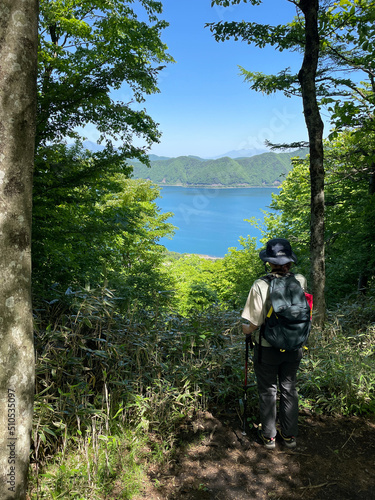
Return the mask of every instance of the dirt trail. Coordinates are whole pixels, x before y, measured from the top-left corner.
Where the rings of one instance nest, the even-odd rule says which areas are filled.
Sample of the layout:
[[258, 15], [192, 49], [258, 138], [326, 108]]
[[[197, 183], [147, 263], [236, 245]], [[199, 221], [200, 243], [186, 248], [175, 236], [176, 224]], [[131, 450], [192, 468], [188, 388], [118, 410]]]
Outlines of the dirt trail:
[[375, 419], [316, 417], [306, 414], [300, 416], [300, 434], [297, 447], [294, 451], [286, 449], [279, 441], [275, 450], [267, 451], [257, 440], [255, 431], [249, 431], [248, 436], [242, 436], [240, 423], [230, 416], [213, 417], [210, 413], [206, 412], [187, 424], [181, 431], [181, 446], [175, 459], [167, 469], [149, 472], [149, 484], [145, 484], [143, 492], [134, 500], [229, 500], [277, 500], [375, 500]]

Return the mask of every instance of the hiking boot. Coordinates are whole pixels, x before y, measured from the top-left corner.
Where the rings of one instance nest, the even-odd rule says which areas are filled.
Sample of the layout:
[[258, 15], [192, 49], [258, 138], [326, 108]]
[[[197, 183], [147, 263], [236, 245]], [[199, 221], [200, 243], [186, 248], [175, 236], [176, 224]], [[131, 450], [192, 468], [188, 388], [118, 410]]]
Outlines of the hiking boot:
[[297, 443], [296, 442], [296, 438], [293, 436], [284, 436], [282, 432], [280, 430], [280, 435], [286, 447], [290, 449], [295, 448]]
[[275, 437], [271, 438], [265, 437], [261, 429], [258, 429], [258, 436], [264, 445], [266, 449], [272, 450], [270, 449], [275, 449], [276, 444], [276, 440]]

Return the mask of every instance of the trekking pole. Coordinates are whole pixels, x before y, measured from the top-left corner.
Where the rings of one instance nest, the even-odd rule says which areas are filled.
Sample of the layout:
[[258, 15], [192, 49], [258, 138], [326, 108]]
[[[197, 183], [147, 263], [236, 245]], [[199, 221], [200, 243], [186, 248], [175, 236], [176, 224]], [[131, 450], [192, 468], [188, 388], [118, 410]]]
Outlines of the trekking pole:
[[244, 391], [243, 412], [243, 428], [242, 435], [246, 435], [246, 431], [247, 411], [247, 391], [248, 387], [247, 383], [248, 377], [248, 370], [249, 348], [249, 343], [251, 348], [252, 347], [252, 343], [251, 334], [248, 335], [246, 335], [246, 339], [245, 360], [245, 368], [244, 387]]

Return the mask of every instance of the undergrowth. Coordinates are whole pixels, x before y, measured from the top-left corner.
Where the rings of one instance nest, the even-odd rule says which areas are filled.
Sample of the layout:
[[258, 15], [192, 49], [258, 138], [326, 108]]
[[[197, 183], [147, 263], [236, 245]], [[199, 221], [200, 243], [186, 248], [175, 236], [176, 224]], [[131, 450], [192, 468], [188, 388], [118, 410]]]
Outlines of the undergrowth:
[[310, 405], [316, 413], [324, 413], [346, 415], [362, 415], [375, 413], [375, 305], [372, 297], [360, 299], [341, 307], [330, 313], [328, 322], [323, 332], [312, 332], [308, 354], [303, 360], [299, 377], [300, 395], [311, 401]]
[[[152, 459], [161, 462], [167, 460], [173, 450], [177, 430], [183, 420], [192, 418], [196, 412], [211, 405], [220, 405], [237, 399], [243, 373], [238, 314], [217, 309], [185, 319], [181, 316], [163, 314], [159, 311], [146, 312], [133, 310], [127, 314], [119, 314], [116, 298], [109, 290], [71, 292], [37, 310], [35, 321], [35, 343], [37, 363], [37, 376], [32, 459], [32, 498], [52, 498], [48, 484], [56, 482], [57, 498], [74, 498], [74, 486], [79, 480], [85, 498], [100, 498], [102, 487], [97, 470], [89, 472], [101, 462], [111, 478], [110, 460], [114, 439], [118, 448], [115, 455], [129, 455], [146, 436], [154, 438], [149, 443]], [[79, 456], [82, 467], [64, 465], [67, 456], [72, 454], [74, 462]], [[119, 498], [131, 498], [128, 486]], [[54, 472], [46, 472], [46, 465], [50, 466], [52, 460]], [[135, 489], [142, 482], [133, 480]], [[130, 431], [132, 438], [124, 438]]]
[[[192, 419], [199, 410], [217, 411], [226, 408], [238, 413], [238, 401], [242, 398], [245, 352], [238, 312], [214, 308], [187, 318], [157, 310], [145, 312], [134, 308], [126, 314], [119, 313], [116, 297], [107, 289], [92, 291], [82, 290], [62, 295], [60, 299], [40, 307], [35, 313], [35, 341], [37, 365], [37, 377], [32, 457], [29, 494], [32, 499], [52, 498], [103, 499], [109, 492], [117, 498], [130, 498], [140, 490], [145, 468], [150, 462], [164, 464], [173, 457], [178, 431], [182, 423]], [[302, 404], [317, 412], [360, 415], [374, 412], [375, 322], [375, 307], [372, 300], [361, 304], [354, 302], [332, 313], [324, 331], [312, 331], [308, 352], [303, 360], [299, 377], [299, 388]], [[253, 370], [249, 366], [249, 418], [253, 421], [257, 412]]]

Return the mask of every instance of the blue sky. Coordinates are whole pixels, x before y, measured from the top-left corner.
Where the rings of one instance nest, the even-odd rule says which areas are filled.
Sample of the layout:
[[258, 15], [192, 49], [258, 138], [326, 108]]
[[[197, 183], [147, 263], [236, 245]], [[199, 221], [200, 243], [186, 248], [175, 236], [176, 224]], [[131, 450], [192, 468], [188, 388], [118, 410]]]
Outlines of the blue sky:
[[211, 7], [211, 0], [162, 0], [164, 11], [161, 17], [171, 24], [163, 33], [162, 38], [176, 62], [162, 71], [159, 81], [160, 93], [147, 97], [145, 105], [147, 111], [158, 124], [163, 135], [160, 143], [153, 146], [150, 152], [162, 156], [196, 155], [203, 157], [215, 157], [232, 150], [251, 149], [264, 149], [264, 140], [268, 138], [272, 142], [288, 142], [308, 139], [302, 109], [302, 101], [298, 98], [287, 98], [281, 93], [267, 96], [251, 91], [239, 73], [239, 65], [249, 70], [267, 73], [276, 73], [288, 67], [297, 72], [302, 64], [302, 55], [288, 52], [281, 53], [270, 47], [260, 49], [242, 42], [227, 41], [218, 43], [214, 39], [209, 29], [204, 27], [207, 22], [239, 20], [252, 21], [270, 24], [286, 23], [296, 15], [295, 6], [286, 0], [264, 0], [260, 6], [243, 3], [225, 8], [217, 6]]
[[265, 0], [260, 7], [243, 3], [225, 8], [211, 5], [211, 0], [163, 0], [164, 17], [170, 24], [162, 37], [176, 63], [165, 68], [160, 79], [160, 93], [147, 99], [146, 108], [150, 115], [159, 123], [163, 135], [160, 143], [152, 148], [151, 153], [165, 156], [196, 155], [203, 157], [217, 156], [231, 150], [263, 148], [265, 139], [277, 142], [308, 139], [302, 109], [302, 102], [300, 98], [290, 99], [279, 93], [269, 96], [252, 91], [239, 74], [239, 65], [249, 70], [271, 73], [277, 72], [287, 67], [298, 70], [302, 61], [302, 55], [288, 52], [281, 53], [270, 47], [260, 49], [242, 42], [229, 41], [217, 43], [208, 28], [203, 27], [208, 22], [243, 20], [274, 24], [289, 22], [296, 13], [294, 6], [286, 0]]

